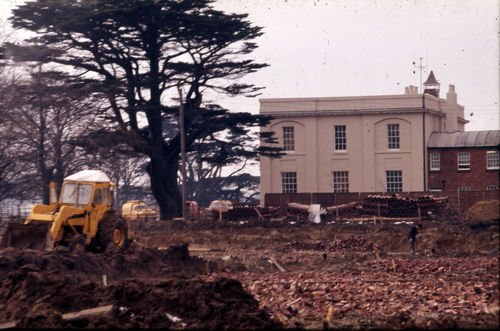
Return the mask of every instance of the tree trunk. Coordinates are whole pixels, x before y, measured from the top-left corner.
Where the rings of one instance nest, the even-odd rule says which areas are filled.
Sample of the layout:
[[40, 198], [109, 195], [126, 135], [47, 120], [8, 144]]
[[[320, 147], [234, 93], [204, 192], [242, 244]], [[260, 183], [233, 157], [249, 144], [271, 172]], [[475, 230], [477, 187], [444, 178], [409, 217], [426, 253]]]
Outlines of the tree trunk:
[[160, 219], [165, 220], [175, 217], [181, 216], [181, 206], [182, 202], [177, 183], [178, 160], [158, 160], [151, 158], [147, 168], [150, 178], [152, 193], [159, 205], [160, 211]]
[[43, 169], [41, 174], [42, 194], [42, 203], [46, 205], [50, 204], [50, 186], [51, 176], [51, 171], [47, 170], [48, 169]]

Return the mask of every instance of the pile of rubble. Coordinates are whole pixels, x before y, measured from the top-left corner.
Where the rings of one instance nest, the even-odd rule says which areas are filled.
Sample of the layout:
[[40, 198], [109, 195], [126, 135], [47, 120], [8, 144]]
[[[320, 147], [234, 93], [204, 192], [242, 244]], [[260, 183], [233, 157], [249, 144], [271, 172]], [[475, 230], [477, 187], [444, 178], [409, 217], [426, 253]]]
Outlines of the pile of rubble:
[[[499, 300], [498, 285], [498, 258], [441, 258], [437, 259], [423, 258], [374, 259], [369, 263], [373, 271], [356, 273], [338, 273], [320, 272], [263, 274], [257, 273], [242, 273], [237, 276], [245, 288], [259, 301], [260, 307], [280, 321], [284, 327], [300, 328], [306, 326], [319, 329], [325, 326], [344, 329], [374, 328], [379, 329], [423, 328], [439, 329], [444, 328], [480, 328], [495, 329], [498, 325]], [[207, 279], [215, 280], [218, 276], [210, 275]]]

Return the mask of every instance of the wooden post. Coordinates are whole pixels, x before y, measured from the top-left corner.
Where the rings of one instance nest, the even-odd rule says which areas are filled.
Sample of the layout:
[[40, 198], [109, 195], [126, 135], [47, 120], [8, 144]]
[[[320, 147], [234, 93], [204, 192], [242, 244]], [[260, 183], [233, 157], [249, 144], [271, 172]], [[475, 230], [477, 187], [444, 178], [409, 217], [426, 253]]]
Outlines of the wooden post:
[[258, 218], [262, 220], [263, 221], [265, 221], [265, 218], [264, 217], [258, 209], [257, 207], [254, 207], [254, 209], [258, 215]]
[[380, 262], [380, 257], [378, 252], [377, 250], [376, 255], [377, 261]]
[[396, 266], [395, 261], [393, 258], [392, 261], [393, 271], [396, 272]]
[[329, 323], [331, 323], [333, 320], [334, 307], [330, 305], [327, 313], [326, 320]]
[[105, 288], [108, 284], [107, 280], [107, 276], [105, 273], [103, 276], [102, 274], [103, 286], [105, 286]]
[[220, 261], [218, 261], [217, 264], [217, 268], [219, 275], [221, 272], [221, 268]]

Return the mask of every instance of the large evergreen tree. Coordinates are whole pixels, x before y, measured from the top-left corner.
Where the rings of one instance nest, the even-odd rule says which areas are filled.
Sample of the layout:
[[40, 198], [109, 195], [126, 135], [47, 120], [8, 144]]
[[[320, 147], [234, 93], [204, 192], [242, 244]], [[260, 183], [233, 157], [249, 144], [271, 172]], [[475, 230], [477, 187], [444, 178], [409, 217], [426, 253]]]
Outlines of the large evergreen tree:
[[230, 95], [255, 96], [260, 88], [240, 82], [240, 78], [267, 65], [246, 58], [257, 47], [253, 40], [262, 34], [260, 27], [255, 27], [246, 19], [247, 15], [229, 14], [213, 9], [210, 0], [37, 0], [25, 4], [14, 10], [11, 20], [15, 28], [22, 28], [36, 32], [36, 36], [26, 41], [28, 46], [44, 48], [48, 61], [70, 67], [74, 76], [99, 86], [101, 91], [109, 100], [110, 125], [95, 132], [94, 141], [125, 143], [149, 158], [148, 170], [152, 191], [160, 207], [161, 217], [165, 218], [180, 214], [180, 197], [177, 181], [180, 147], [180, 137], [177, 129], [179, 100], [175, 98], [180, 87], [183, 92], [183, 108], [185, 113], [186, 149], [203, 138], [218, 141], [226, 148], [230, 146], [249, 157], [255, 156], [257, 152], [271, 154], [275, 150], [267, 148], [252, 149], [250, 145], [240, 146], [230, 143], [238, 136], [246, 135], [251, 128], [267, 124], [271, 118], [245, 113], [232, 113], [215, 104], [202, 103], [202, 96], [209, 91]]

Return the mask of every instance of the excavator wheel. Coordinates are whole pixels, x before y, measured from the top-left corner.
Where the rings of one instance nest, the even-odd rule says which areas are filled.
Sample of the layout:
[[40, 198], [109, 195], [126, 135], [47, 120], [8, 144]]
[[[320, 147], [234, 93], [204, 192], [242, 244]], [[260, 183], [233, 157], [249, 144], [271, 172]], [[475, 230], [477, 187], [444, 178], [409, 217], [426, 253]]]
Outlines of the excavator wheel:
[[104, 251], [108, 246], [112, 245], [116, 246], [121, 249], [127, 248], [128, 242], [128, 229], [126, 224], [120, 216], [116, 215], [111, 215], [101, 220], [98, 228], [97, 239], [97, 245], [99, 246], [100, 250]]
[[87, 250], [86, 249], [86, 241], [84, 236], [82, 235], [75, 235], [71, 240], [68, 246], [69, 250], [71, 251], [75, 251], [79, 252]]

